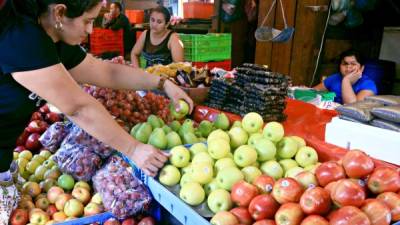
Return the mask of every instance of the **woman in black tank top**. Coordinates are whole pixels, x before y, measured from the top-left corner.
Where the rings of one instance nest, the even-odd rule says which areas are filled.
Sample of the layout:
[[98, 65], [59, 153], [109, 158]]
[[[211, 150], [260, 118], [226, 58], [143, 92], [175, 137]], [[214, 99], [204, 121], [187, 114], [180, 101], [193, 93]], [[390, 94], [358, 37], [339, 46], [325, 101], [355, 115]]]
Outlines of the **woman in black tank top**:
[[184, 60], [183, 45], [176, 33], [168, 29], [170, 19], [170, 15], [168, 11], [165, 7], [159, 7], [151, 9], [150, 18], [150, 29], [145, 31], [140, 37], [136, 43], [131, 53], [132, 66], [139, 67], [139, 56], [142, 55], [146, 61], [146, 67], [158, 64], [166, 65], [175, 62], [181, 62]]

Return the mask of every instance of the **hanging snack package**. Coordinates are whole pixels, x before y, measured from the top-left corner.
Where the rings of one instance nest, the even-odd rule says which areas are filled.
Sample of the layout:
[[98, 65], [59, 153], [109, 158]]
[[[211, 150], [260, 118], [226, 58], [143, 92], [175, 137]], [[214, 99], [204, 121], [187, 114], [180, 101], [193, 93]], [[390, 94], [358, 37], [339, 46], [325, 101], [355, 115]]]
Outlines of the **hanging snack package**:
[[134, 216], [149, 209], [151, 201], [151, 195], [143, 183], [139, 179], [134, 176], [133, 169], [120, 157], [115, 155], [110, 157], [107, 163], [96, 174], [92, 179], [94, 188], [101, 196], [106, 210], [111, 212], [115, 216], [120, 219], [124, 219], [130, 216]]

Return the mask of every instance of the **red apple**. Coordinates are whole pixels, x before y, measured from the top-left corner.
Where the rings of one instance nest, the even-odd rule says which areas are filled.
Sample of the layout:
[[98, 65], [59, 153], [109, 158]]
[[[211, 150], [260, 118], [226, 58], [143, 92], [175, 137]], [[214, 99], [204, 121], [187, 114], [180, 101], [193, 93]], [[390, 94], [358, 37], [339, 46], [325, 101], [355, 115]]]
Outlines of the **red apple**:
[[300, 225], [329, 225], [329, 222], [323, 217], [319, 215], [309, 215], [302, 221]]
[[282, 178], [277, 181], [274, 185], [272, 193], [273, 196], [278, 203], [282, 204], [290, 202], [299, 202], [301, 196], [303, 192], [303, 188], [301, 184], [296, 181], [295, 179], [288, 177], [286, 178]]
[[42, 146], [39, 140], [40, 136], [40, 134], [38, 133], [33, 133], [29, 135], [25, 143], [26, 150], [27, 149], [33, 151], [39, 150]]
[[382, 202], [376, 199], [366, 199], [361, 209], [368, 217], [371, 223], [371, 225], [389, 225], [391, 221], [391, 213], [389, 208]]
[[262, 219], [264, 220], [259, 220], [252, 224], [255, 225], [276, 225], [276, 224], [274, 220], [266, 219]]
[[335, 181], [331, 182], [324, 187], [325, 190], [328, 191], [329, 194], [331, 194], [335, 187], [338, 182], [339, 181]]
[[239, 223], [244, 224], [248, 224], [246, 225], [252, 224], [253, 220], [253, 219], [250, 214], [247, 208], [245, 207], [237, 207], [230, 210], [230, 212], [234, 215], [235, 215], [239, 222]]
[[370, 191], [376, 194], [379, 194], [385, 192], [397, 192], [400, 188], [400, 177], [399, 172], [395, 169], [387, 167], [380, 167], [375, 169], [368, 179], [368, 187]]
[[324, 189], [325, 188], [317, 187], [313, 187], [315, 188], [310, 188], [305, 191], [301, 197], [300, 201], [300, 205], [303, 211], [307, 214], [317, 214], [322, 215], [327, 213], [330, 209], [331, 201], [330, 197], [329, 192]]
[[304, 189], [306, 189], [310, 187], [314, 187], [318, 186], [318, 182], [316, 178], [315, 174], [309, 171], [303, 171], [299, 173], [293, 178], [297, 181], [302, 185]]
[[43, 114], [45, 114], [49, 112], [50, 112], [49, 108], [47, 104], [43, 105], [41, 108], [40, 106], [39, 112]]
[[124, 220], [123, 220], [121, 224], [122, 225], [136, 225], [136, 222], [134, 218], [128, 218]]
[[342, 159], [342, 164], [348, 177], [353, 178], [360, 178], [365, 177], [371, 173], [374, 169], [374, 163], [372, 159], [363, 152], [359, 150], [351, 150], [346, 153]]
[[231, 191], [231, 200], [239, 206], [247, 207], [250, 203], [253, 198], [258, 195], [258, 192], [257, 187], [244, 181], [239, 181], [234, 184]]
[[67, 201], [68, 201], [73, 198], [72, 197], [71, 195], [66, 193], [63, 193], [61, 194], [56, 198], [55, 205], [57, 209], [61, 211], [62, 210], [64, 210], [64, 207]]
[[36, 207], [41, 209], [45, 211], [45, 209], [46, 211], [49, 205], [50, 204], [48, 199], [45, 197], [41, 198], [40, 198], [36, 200], [35, 205]]
[[25, 146], [25, 144], [30, 134], [28, 131], [24, 130], [21, 135], [17, 138], [16, 142], [16, 146]]
[[64, 193], [64, 190], [61, 188], [57, 186], [54, 186], [50, 188], [47, 193], [47, 198], [48, 198], [50, 203], [53, 204], [56, 202], [57, 197]]
[[55, 212], [56, 213], [58, 211], [55, 205], [54, 204], [50, 204], [52, 205], [49, 205], [46, 211], [47, 215], [48, 214], [51, 218]]
[[304, 216], [304, 214], [299, 204], [289, 202], [291, 203], [286, 203], [280, 206], [279, 210], [276, 212], [275, 217], [275, 221], [277, 225], [300, 225], [301, 222]]
[[267, 194], [263, 194], [255, 197], [251, 202], [249, 206], [249, 212], [253, 218], [253, 219], [257, 220], [266, 219], [272, 219], [279, 207], [279, 205], [272, 196], [273, 195]]
[[343, 167], [336, 162], [332, 161], [328, 161], [330, 162], [325, 162], [318, 166], [315, 173], [316, 176], [319, 184], [324, 187], [325, 186], [329, 183], [346, 177]]
[[59, 212], [55, 212], [52, 217], [55, 222], [60, 222], [64, 221], [68, 218], [66, 214], [62, 211], [57, 211]]
[[383, 202], [384, 204], [390, 208], [391, 212], [392, 220], [393, 222], [398, 221], [400, 220], [400, 195], [397, 194], [393, 192], [386, 192], [379, 194], [377, 197], [378, 200]]
[[90, 193], [86, 188], [80, 187], [75, 187], [71, 193], [73, 197], [80, 201], [84, 204], [86, 204], [90, 201], [91, 197]]
[[29, 217], [30, 223], [37, 224], [44, 224], [50, 220], [49, 216], [44, 211], [40, 210], [33, 210], [30, 214], [30, 219]]
[[331, 198], [335, 204], [336, 204], [340, 207], [345, 206], [354, 206], [358, 207], [362, 205], [366, 197], [366, 194], [362, 186], [352, 180], [348, 179], [341, 179], [335, 186], [335, 187], [331, 193]]
[[61, 121], [61, 119], [60, 115], [54, 112], [50, 112], [46, 114], [45, 118], [48, 122], [53, 123], [60, 121]]
[[103, 212], [103, 206], [93, 202], [91, 202], [87, 204], [84, 208], [84, 216], [89, 216], [98, 214], [102, 212]]
[[41, 134], [42, 133], [48, 128], [48, 124], [44, 121], [40, 120], [32, 120], [25, 129], [28, 132], [33, 133], [37, 133]]
[[156, 221], [154, 220], [155, 219], [149, 216], [146, 217], [142, 218], [138, 224], [139, 225], [155, 225], [156, 223]]
[[213, 225], [236, 225], [239, 223], [236, 217], [236, 216], [231, 213], [227, 211], [219, 211], [214, 215], [210, 221], [210, 224]]
[[120, 225], [120, 223], [117, 219], [113, 218], [108, 219], [105, 223], [104, 221], [104, 225]]
[[30, 121], [37, 120], [43, 120], [43, 118], [40, 112], [34, 112], [31, 117]]
[[13, 225], [24, 225], [28, 223], [29, 217], [28, 211], [24, 209], [15, 209], [12, 213], [10, 217], [10, 224]]
[[258, 189], [260, 193], [267, 194], [272, 192], [273, 186], [275, 182], [273, 178], [270, 176], [263, 174], [259, 176], [253, 181], [253, 185], [255, 185]]
[[333, 212], [329, 217], [330, 221], [330, 225], [345, 225], [343, 224], [350, 225], [371, 225], [371, 224], [366, 214], [365, 214], [359, 209], [353, 206], [345, 206]]

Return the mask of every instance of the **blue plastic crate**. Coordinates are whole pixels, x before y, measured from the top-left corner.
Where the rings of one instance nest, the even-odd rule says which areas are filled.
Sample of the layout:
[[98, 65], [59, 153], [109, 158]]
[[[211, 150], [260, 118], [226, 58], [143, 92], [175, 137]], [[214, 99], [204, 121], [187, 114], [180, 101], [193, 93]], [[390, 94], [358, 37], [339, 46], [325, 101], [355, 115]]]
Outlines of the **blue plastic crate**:
[[103, 223], [109, 219], [112, 218], [116, 218], [109, 212], [104, 212], [106, 213], [97, 214], [92, 216], [84, 217], [76, 219], [63, 222], [59, 223], [55, 223], [58, 225], [81, 225], [95, 223]]
[[[134, 163], [125, 156], [121, 154], [118, 154], [135, 169], [135, 175], [148, 187], [152, 194], [154, 199], [161, 205], [181, 223], [185, 225], [210, 225], [209, 221], [200, 215], [191, 207], [185, 203], [179, 198], [165, 187], [153, 178], [146, 175], [139, 169], [135, 165]], [[184, 145], [188, 147], [192, 145]]]

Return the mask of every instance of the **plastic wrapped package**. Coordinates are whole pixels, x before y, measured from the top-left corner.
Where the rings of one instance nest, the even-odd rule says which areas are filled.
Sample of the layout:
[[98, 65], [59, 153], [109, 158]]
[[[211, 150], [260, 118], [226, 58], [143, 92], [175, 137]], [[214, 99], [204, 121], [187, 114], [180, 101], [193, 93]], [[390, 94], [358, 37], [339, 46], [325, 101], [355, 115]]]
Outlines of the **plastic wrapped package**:
[[104, 159], [108, 157], [113, 153], [113, 149], [107, 145], [104, 144], [100, 141], [90, 135], [83, 130], [75, 124], [71, 123], [68, 134], [63, 141], [61, 145], [62, 147], [66, 148], [70, 148], [78, 144], [87, 147], [102, 158]]
[[111, 212], [114, 215], [120, 219], [122, 219], [133, 216], [148, 210], [152, 199], [150, 194], [146, 187], [139, 179], [135, 177], [132, 168], [118, 156], [111, 156], [102, 169], [100, 169], [92, 179], [94, 188], [101, 196], [106, 210]]
[[54, 156], [54, 160], [57, 164], [62, 172], [72, 175], [75, 179], [79, 180], [88, 181], [94, 176], [96, 172], [100, 167], [102, 162], [100, 157], [96, 154], [89, 148], [85, 146], [78, 144], [74, 144], [72, 145], [62, 145], [60, 149], [56, 153]]
[[57, 122], [53, 124], [40, 136], [39, 140], [44, 147], [53, 153], [59, 148], [63, 140], [67, 135], [69, 131], [68, 129], [63, 122]]

